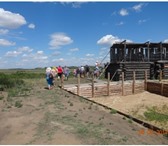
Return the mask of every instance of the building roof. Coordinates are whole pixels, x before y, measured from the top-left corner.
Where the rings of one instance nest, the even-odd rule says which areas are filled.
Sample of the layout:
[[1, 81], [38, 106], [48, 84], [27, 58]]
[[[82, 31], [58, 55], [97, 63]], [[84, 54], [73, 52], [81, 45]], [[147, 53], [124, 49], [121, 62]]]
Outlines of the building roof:
[[123, 47], [130, 48], [143, 48], [147, 47], [151, 48], [160, 47], [160, 46], [168, 48], [168, 43], [161, 43], [163, 42], [155, 43], [148, 42], [144, 43], [129, 43], [125, 41], [126, 42], [116, 43], [111, 46], [111, 48], [125, 48]]

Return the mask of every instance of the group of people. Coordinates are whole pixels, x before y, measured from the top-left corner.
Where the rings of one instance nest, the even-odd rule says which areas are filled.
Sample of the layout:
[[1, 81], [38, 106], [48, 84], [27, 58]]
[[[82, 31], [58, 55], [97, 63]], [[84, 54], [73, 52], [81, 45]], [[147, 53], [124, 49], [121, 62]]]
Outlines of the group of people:
[[59, 66], [57, 67], [47, 67], [46, 70], [46, 81], [47, 79], [48, 88], [49, 90], [53, 88], [54, 84], [54, 81], [57, 76], [58, 79], [62, 79], [63, 75], [64, 77], [67, 81], [70, 73], [70, 69], [66, 66], [62, 68], [63, 67]]
[[96, 61], [95, 66], [91, 71], [90, 67], [88, 65], [82, 66], [77, 67], [79, 68], [74, 69], [74, 71], [73, 72], [75, 77], [79, 76], [77, 75], [79, 74], [81, 78], [87, 77], [87, 78], [91, 77], [92, 73], [96, 79], [100, 74], [101, 70], [100, 67], [100, 63], [99, 65], [98, 61]]
[[79, 74], [81, 78], [85, 77], [89, 77], [90, 73], [90, 68], [87, 64], [86, 66], [79, 66], [78, 68], [74, 69], [73, 74], [74, 72], [74, 77], [77, 77], [78, 75]]
[[[59, 66], [57, 67], [47, 67], [46, 70], [46, 78], [48, 85], [48, 89], [52, 89], [54, 85], [54, 81], [56, 78], [65, 80], [69, 80], [68, 79], [70, 73], [70, 69], [67, 66], [63, 67]], [[88, 65], [82, 66], [77, 67], [73, 72], [75, 78], [76, 77], [78, 76], [79, 74], [81, 78], [87, 77], [88, 78], [90, 78], [92, 74], [95, 78], [99, 77], [101, 71], [100, 66], [100, 65], [97, 61], [95, 64], [94, 70], [93, 68], [92, 71]]]

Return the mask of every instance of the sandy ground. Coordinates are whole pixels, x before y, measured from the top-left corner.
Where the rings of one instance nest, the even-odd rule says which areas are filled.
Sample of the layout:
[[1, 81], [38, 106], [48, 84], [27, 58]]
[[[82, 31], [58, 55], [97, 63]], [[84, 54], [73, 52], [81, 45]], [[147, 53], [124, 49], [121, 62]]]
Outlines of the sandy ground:
[[[1, 92], [0, 95], [6, 97], [2, 100], [0, 100], [0, 144], [4, 145], [9, 144], [16, 144], [22, 145], [27, 144], [31, 145], [32, 144], [48, 145], [53, 144], [55, 145], [60, 144], [66, 145], [85, 144], [91, 145], [96, 144], [108, 144], [112, 145], [117, 144], [157, 144], [161, 145], [164, 144], [168, 144], [168, 139], [162, 135], [154, 134], [154, 133], [149, 135], [147, 132], [149, 130], [118, 114], [112, 114], [111, 111], [86, 100], [78, 96], [69, 93], [61, 89], [57, 86], [52, 90], [46, 90], [45, 87], [46, 83], [45, 80], [34, 80], [31, 85], [32, 89], [29, 95], [17, 97], [13, 97], [11, 102], [6, 101], [7, 96], [5, 92]], [[101, 102], [107, 103], [112, 106], [116, 108], [120, 107], [120, 109], [126, 112], [132, 112], [127, 108], [134, 105], [131, 105], [135, 96], [128, 96], [130, 97], [123, 96], [125, 97], [114, 97], [98, 98], [94, 98], [97, 102], [101, 100]], [[145, 97], [149, 97], [147, 92], [137, 95], [138, 99], [138, 102], [134, 101], [136, 103], [146, 102], [146, 101], [150, 104]], [[19, 108], [15, 107], [15, 103], [18, 99], [22, 101], [23, 106]], [[132, 99], [128, 103], [128, 98]], [[107, 100], [112, 101], [109, 104]], [[154, 99], [152, 95], [150, 98]], [[140, 132], [143, 130], [145, 133]]]
[[146, 91], [143, 92], [138, 94], [137, 94], [125, 96], [112, 96], [107, 97], [91, 98], [91, 100], [92, 100], [105, 105], [112, 108], [127, 114], [137, 118], [141, 118], [141, 120], [145, 121], [146, 122], [150, 123], [158, 127], [163, 129], [168, 130], [168, 122], [163, 125], [152, 121], [148, 121], [143, 118], [142, 118], [145, 111], [147, 111], [147, 108], [151, 108], [155, 106], [155, 107], [159, 108], [164, 106], [164, 105], [168, 106], [168, 98], [166, 97], [155, 94], [150, 93]]

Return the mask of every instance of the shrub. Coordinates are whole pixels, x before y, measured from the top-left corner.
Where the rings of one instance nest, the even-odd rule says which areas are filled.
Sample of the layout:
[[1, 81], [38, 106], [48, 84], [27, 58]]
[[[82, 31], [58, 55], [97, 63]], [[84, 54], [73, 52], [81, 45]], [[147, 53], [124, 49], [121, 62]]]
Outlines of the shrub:
[[153, 108], [149, 108], [148, 111], [145, 112], [144, 115], [146, 118], [147, 119], [150, 121], [165, 122], [167, 122], [168, 120], [168, 115], [160, 112], [158, 111], [157, 110], [154, 106]]
[[22, 101], [16, 101], [15, 103], [15, 107], [20, 108], [24, 105], [20, 102]]
[[4, 99], [4, 96], [0, 96], [0, 100]]

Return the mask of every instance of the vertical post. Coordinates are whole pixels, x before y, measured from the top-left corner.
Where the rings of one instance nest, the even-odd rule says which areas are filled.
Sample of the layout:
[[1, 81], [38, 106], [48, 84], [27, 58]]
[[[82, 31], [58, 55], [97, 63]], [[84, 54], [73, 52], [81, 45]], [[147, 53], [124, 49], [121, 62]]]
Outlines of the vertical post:
[[111, 95], [110, 94], [110, 72], [108, 72], [108, 76], [107, 85], [107, 96]]
[[122, 96], [124, 96], [124, 72], [122, 72]]
[[124, 63], [126, 60], [126, 39], [124, 42]]
[[92, 97], [93, 99], [95, 95], [94, 88], [94, 74], [92, 74]]
[[161, 84], [161, 95], [163, 95], [163, 88], [164, 84], [162, 82]]
[[149, 41], [147, 45], [148, 53], [148, 63], [150, 60], [150, 54], [149, 45]]
[[159, 79], [160, 83], [162, 80], [162, 70], [160, 70], [160, 74]]
[[61, 88], [64, 88], [64, 82], [63, 84], [64, 80], [64, 74], [62, 74], [61, 77]]
[[135, 92], [135, 71], [133, 71], [133, 77], [132, 90], [132, 94], [136, 93]]
[[160, 58], [162, 61], [162, 55], [163, 51], [162, 42], [160, 42]]
[[147, 70], [145, 70], [145, 71], [144, 84], [144, 90], [147, 90]]
[[77, 74], [77, 95], [80, 95], [80, 74]]

